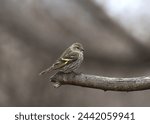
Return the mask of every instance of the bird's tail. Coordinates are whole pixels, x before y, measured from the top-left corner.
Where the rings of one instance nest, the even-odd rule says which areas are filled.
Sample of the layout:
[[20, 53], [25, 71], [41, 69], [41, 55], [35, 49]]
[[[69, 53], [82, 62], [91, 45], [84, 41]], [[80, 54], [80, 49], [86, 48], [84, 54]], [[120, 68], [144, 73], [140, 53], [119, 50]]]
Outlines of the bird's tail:
[[53, 69], [50, 67], [46, 69], [39, 73], [39, 75], [42, 75], [47, 73], [51, 71]]

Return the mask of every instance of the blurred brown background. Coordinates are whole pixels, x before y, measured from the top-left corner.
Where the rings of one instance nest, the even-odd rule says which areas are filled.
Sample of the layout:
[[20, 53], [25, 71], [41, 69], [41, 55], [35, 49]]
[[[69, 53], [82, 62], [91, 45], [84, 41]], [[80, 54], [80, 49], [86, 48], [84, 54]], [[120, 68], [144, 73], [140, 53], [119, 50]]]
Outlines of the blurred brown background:
[[57, 89], [53, 88], [49, 81], [48, 82], [50, 75], [38, 76], [38, 73], [52, 64], [68, 46], [75, 42], [79, 42], [82, 43], [85, 49], [85, 59], [79, 71], [87, 74], [108, 76], [115, 77], [127, 77], [146, 76], [150, 75], [150, 35], [149, 37], [150, 29], [150, 14], [149, 7], [150, 1], [146, 0], [128, 0], [124, 1], [116, 0], [38, 0], [0, 0], [0, 106], [150, 106], [150, 90], [145, 91], [127, 92], [115, 92], [109, 91], [105, 92], [101, 90], [71, 86], [63, 86]]

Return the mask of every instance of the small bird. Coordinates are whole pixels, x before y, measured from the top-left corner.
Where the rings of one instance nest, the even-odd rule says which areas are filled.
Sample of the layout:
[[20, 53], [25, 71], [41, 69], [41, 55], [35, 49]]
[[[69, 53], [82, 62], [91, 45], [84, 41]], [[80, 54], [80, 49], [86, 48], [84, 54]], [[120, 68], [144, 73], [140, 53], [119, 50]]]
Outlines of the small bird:
[[84, 51], [83, 47], [81, 43], [73, 43], [70, 47], [66, 49], [63, 53], [56, 61], [53, 65], [40, 73], [39, 75], [43, 75], [44, 74], [52, 71], [55, 70], [58, 72], [68, 73], [73, 72], [79, 68], [83, 60], [83, 51]]

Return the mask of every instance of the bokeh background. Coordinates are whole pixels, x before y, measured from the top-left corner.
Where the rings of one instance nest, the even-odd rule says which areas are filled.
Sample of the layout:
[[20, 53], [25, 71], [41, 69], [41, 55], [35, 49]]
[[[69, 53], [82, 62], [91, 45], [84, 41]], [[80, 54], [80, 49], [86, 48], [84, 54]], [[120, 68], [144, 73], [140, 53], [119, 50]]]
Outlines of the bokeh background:
[[0, 0], [0, 106], [150, 106], [150, 90], [131, 92], [119, 92], [109, 91], [105, 92], [97, 89], [84, 88], [75, 86], [63, 86], [57, 89], [53, 88], [49, 80], [50, 75], [38, 76], [38, 73], [52, 64], [68, 46], [75, 42], [79, 42], [82, 43], [85, 49], [85, 59], [79, 71], [87, 74], [98, 75], [113, 77], [126, 77], [149, 76], [150, 74], [150, 7], [149, 9], [150, 1], [148, 0]]

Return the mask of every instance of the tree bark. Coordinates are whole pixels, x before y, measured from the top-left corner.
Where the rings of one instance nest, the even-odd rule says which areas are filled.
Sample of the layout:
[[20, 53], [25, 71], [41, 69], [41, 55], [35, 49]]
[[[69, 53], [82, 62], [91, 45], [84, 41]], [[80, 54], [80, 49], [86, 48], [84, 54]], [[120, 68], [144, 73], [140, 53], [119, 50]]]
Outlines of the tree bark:
[[51, 82], [53, 82], [55, 87], [58, 87], [62, 85], [73, 85], [85, 87], [99, 89], [106, 91], [110, 90], [111, 91], [127, 91], [125, 92], [132, 91], [137, 91], [150, 89], [150, 77], [144, 77], [126, 78], [121, 78], [109, 77], [99, 76], [83, 74], [69, 73], [71, 74], [58, 73], [51, 77]]

